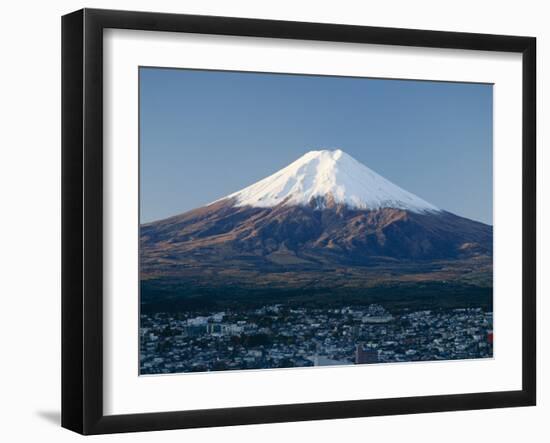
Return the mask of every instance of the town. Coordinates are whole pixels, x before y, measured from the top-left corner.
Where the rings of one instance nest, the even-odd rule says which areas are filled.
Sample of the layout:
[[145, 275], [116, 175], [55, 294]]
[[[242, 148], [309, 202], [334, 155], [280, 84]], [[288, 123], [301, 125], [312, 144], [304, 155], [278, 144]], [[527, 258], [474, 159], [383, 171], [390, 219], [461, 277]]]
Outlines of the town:
[[140, 375], [169, 373], [321, 366], [483, 358], [491, 358], [493, 354], [493, 314], [480, 308], [449, 309], [413, 311], [406, 309], [391, 313], [379, 304], [345, 307], [336, 309], [318, 308], [300, 308], [277, 304], [253, 309], [227, 310], [213, 313], [197, 312], [141, 314], [140, 319]]

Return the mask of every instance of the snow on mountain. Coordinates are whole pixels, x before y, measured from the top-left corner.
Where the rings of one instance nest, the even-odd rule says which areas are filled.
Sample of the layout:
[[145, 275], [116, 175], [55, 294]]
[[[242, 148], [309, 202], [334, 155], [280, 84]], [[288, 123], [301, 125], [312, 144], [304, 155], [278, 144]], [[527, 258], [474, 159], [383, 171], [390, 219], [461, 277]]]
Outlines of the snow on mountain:
[[399, 187], [373, 171], [340, 149], [326, 150], [310, 151], [289, 165], [274, 174], [224, 198], [235, 200], [234, 206], [271, 207], [281, 204], [288, 205], [308, 205], [315, 204], [317, 209], [323, 209], [328, 197], [336, 203], [343, 204], [356, 209], [368, 209], [395, 208], [419, 213], [439, 211], [438, 208], [415, 195]]

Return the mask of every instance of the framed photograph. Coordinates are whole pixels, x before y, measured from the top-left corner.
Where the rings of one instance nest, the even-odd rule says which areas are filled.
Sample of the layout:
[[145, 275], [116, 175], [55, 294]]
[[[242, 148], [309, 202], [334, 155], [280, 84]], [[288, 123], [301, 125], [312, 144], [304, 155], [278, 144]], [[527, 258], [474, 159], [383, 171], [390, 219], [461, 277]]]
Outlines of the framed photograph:
[[236, 18], [84, 9], [62, 17], [62, 254], [62, 426], [83, 434], [93, 434], [536, 405], [536, 332], [535, 38]]

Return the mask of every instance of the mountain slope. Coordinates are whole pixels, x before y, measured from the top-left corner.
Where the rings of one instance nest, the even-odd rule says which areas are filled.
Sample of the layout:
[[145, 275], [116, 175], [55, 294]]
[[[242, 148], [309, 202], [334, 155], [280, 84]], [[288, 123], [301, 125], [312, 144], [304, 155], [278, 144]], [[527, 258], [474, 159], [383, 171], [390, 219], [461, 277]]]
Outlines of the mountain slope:
[[141, 230], [141, 243], [142, 271], [147, 272], [170, 265], [176, 268], [186, 263], [202, 261], [204, 265], [218, 263], [222, 266], [228, 260], [237, 260], [265, 267], [348, 265], [368, 266], [383, 262], [405, 260], [455, 259], [490, 254], [492, 247], [492, 227], [441, 211], [437, 215], [408, 212], [400, 209], [386, 208], [375, 210], [359, 210], [340, 205], [319, 210], [306, 206], [287, 206], [282, 204], [273, 208], [235, 207], [229, 199], [169, 219], [143, 226]]

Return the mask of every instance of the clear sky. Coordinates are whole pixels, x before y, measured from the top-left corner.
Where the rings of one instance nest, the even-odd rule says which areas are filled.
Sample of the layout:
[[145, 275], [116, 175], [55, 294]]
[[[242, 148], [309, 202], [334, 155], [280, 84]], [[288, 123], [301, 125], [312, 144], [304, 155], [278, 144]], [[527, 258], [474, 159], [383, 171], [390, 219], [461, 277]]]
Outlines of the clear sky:
[[201, 206], [249, 185], [277, 171], [310, 150], [325, 148], [340, 148], [389, 180], [441, 208], [462, 216], [492, 224], [492, 85], [477, 84], [317, 76], [310, 76], [149, 68], [140, 68], [140, 159], [141, 223], [157, 220]]

